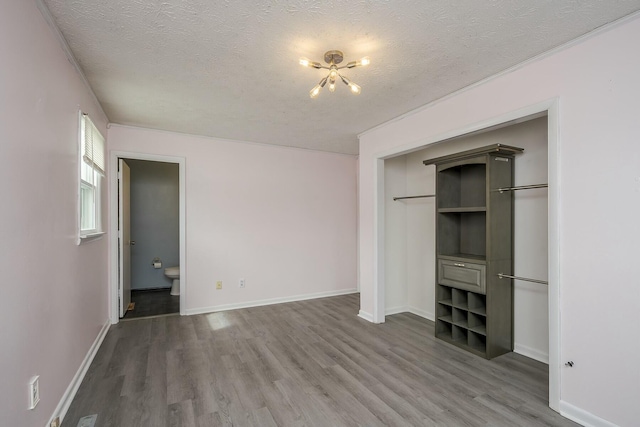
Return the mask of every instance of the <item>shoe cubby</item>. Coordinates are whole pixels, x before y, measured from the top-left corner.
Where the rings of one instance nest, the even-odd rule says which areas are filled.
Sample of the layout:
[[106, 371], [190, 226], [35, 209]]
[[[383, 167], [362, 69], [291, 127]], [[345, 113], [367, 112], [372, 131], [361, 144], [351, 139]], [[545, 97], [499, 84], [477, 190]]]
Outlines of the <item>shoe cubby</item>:
[[436, 336], [444, 340], [484, 356], [486, 349], [487, 322], [486, 311], [486, 296], [484, 295], [447, 286], [439, 285], [437, 291], [438, 297], [436, 327]]

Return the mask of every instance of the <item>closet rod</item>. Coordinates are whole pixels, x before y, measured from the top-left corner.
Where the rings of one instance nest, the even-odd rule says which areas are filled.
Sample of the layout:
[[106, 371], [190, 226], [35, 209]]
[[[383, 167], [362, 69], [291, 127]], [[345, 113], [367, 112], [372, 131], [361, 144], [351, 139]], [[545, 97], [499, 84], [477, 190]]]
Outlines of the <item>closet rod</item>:
[[416, 196], [409, 196], [397, 197], [393, 197], [394, 202], [395, 201], [403, 199], [407, 199], [422, 198], [435, 197], [435, 195], [418, 195]]
[[549, 282], [540, 280], [527, 278], [514, 276], [508, 275], [502, 273], [498, 273], [497, 275], [500, 279], [504, 278], [508, 278], [512, 279], [525, 281], [548, 285], [548, 283]]
[[500, 188], [492, 190], [490, 191], [493, 192], [498, 192], [502, 193], [506, 191], [511, 191], [522, 190], [540, 188], [547, 188], [549, 184], [535, 184], [533, 185], [528, 185], [509, 187]]

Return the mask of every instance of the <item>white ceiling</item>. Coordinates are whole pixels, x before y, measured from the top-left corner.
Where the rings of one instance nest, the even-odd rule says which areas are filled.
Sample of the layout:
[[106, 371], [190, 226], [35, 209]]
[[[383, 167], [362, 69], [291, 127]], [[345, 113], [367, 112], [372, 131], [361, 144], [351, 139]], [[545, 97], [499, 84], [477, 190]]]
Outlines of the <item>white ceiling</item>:
[[[640, 0], [616, 1], [588, 0], [368, 0], [350, 1], [292, 0], [288, 1], [200, 0], [44, 0], [109, 118], [114, 123], [231, 139], [282, 145], [351, 154], [358, 153], [357, 134], [521, 62], [640, 9]], [[346, 62], [370, 55], [373, 63], [368, 67], [345, 70], [344, 74], [362, 86], [362, 95], [355, 96], [342, 84], [332, 94], [325, 88], [316, 100], [309, 97], [309, 91], [327, 72], [298, 66], [299, 56], [322, 62], [325, 50], [342, 49]]]

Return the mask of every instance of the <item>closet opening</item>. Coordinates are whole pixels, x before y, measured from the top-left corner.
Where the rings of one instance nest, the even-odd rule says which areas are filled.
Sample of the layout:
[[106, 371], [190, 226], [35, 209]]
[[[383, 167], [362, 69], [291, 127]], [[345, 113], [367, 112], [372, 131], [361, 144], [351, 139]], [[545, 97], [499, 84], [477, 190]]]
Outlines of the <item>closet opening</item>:
[[[513, 285], [513, 352], [545, 365], [549, 373], [549, 406], [557, 411], [559, 402], [559, 372], [555, 361], [559, 352], [557, 312], [557, 246], [550, 242], [557, 242], [557, 233], [554, 228], [557, 206], [552, 199], [554, 182], [557, 151], [555, 106], [544, 110], [477, 130], [464, 132], [402, 152], [379, 157], [378, 164], [378, 259], [377, 296], [378, 321], [384, 321], [384, 316], [402, 312], [410, 312], [434, 322], [436, 318], [436, 291], [438, 287], [436, 269], [436, 197], [430, 197], [436, 193], [436, 169], [434, 165], [424, 166], [423, 160], [444, 156], [494, 144], [500, 144], [523, 148], [524, 152], [515, 157], [514, 187], [528, 186], [520, 191], [513, 191], [513, 276], [519, 279], [502, 278]], [[459, 329], [452, 325], [452, 334]]]

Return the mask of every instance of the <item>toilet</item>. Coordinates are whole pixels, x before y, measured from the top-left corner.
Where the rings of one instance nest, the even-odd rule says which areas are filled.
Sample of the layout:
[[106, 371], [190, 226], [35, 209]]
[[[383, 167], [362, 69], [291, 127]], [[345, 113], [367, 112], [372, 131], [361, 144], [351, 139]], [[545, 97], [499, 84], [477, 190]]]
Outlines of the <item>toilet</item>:
[[173, 296], [176, 296], [180, 294], [180, 270], [179, 266], [174, 266], [176, 267], [171, 267], [165, 268], [164, 272], [165, 276], [173, 280], [170, 294]]

